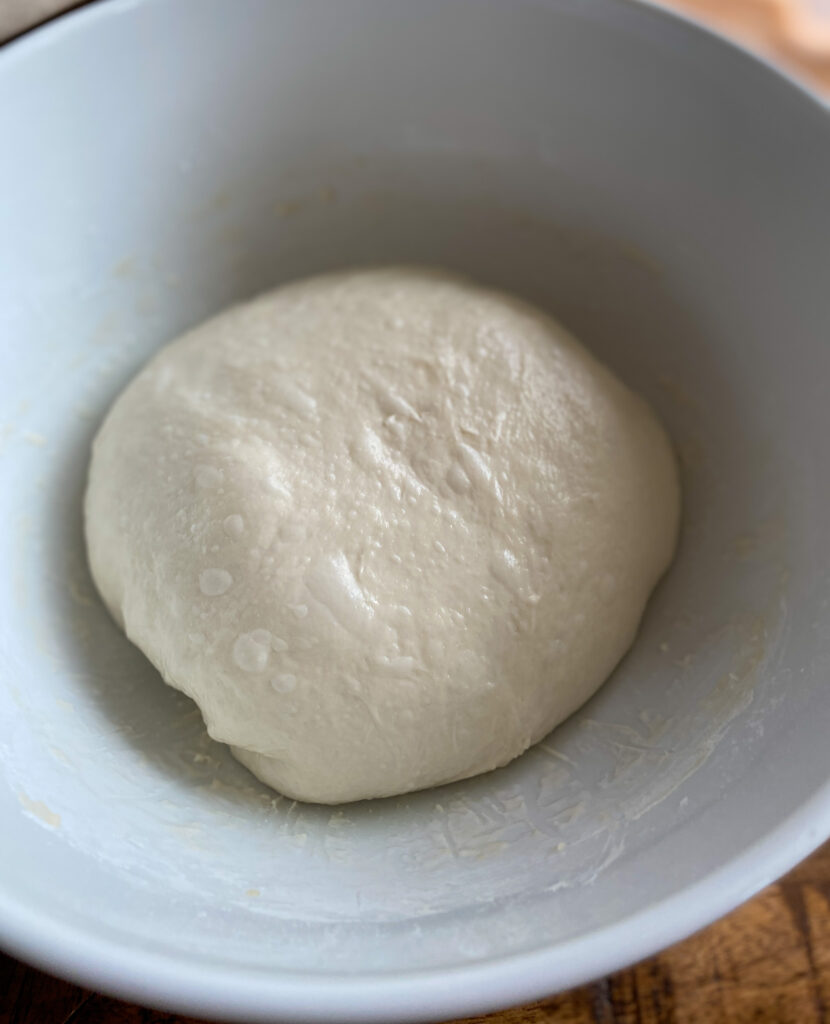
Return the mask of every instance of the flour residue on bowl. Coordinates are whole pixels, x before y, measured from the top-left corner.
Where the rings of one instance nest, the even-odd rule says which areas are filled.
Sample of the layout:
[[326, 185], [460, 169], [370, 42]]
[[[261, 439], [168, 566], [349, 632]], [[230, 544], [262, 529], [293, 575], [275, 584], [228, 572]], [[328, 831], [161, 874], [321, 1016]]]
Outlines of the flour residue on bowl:
[[41, 823], [53, 829], [59, 829], [61, 826], [61, 816], [55, 812], [43, 801], [30, 798], [26, 792], [21, 789], [18, 793], [18, 800], [27, 813]]

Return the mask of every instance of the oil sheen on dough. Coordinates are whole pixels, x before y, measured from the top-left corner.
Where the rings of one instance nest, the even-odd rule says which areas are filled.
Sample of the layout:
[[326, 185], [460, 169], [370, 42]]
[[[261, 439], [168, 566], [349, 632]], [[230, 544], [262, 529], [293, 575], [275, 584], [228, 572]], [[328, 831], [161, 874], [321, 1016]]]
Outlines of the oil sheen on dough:
[[94, 580], [113, 615], [169, 682], [199, 703], [210, 733], [262, 780], [294, 799], [334, 803], [400, 793], [467, 777], [506, 764], [540, 739], [595, 692], [632, 642], [649, 593], [672, 558], [678, 526], [679, 488], [670, 441], [649, 409], [553, 320], [532, 307], [458, 277], [422, 269], [390, 268], [329, 275], [285, 286], [216, 317], [160, 351], [116, 400], [95, 441], [86, 501], [87, 542]]

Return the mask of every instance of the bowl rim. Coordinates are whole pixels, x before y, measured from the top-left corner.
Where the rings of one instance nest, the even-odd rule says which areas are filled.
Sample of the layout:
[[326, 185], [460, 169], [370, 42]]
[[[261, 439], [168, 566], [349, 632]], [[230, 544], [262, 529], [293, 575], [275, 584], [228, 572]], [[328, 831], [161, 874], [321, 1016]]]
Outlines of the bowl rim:
[[[450, 967], [389, 973], [369, 972], [362, 974], [267, 971], [230, 965], [218, 967], [186, 954], [174, 960], [168, 952], [129, 948], [91, 934], [83, 926], [56, 921], [0, 890], [0, 947], [39, 968], [116, 997], [176, 1012], [254, 1024], [278, 1021], [368, 1024], [372, 1022], [431, 1021], [497, 1010], [585, 984], [634, 964], [716, 921], [795, 866], [830, 836], [830, 778], [813, 795], [761, 839], [690, 886], [608, 926], [556, 944]], [[591, 0], [597, 7], [638, 7], [660, 28], [681, 26], [698, 43], [726, 51], [731, 60], [761, 68], [827, 116], [830, 106], [805, 84], [760, 55], [706, 27], [689, 15], [662, 7], [657, 0]], [[117, 17], [152, 0], [93, 0], [82, 7], [74, 7], [0, 46], [0, 70], [100, 20]], [[533, 0], [538, 4], [555, 8], [558, 0]]]

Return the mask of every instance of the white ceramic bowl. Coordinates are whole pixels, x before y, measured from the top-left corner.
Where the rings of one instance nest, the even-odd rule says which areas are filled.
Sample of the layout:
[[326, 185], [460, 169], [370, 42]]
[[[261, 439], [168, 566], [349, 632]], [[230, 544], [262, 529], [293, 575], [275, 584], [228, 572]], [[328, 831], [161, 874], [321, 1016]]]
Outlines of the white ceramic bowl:
[[[659, 10], [618, 0], [113, 0], [73, 13], [0, 53], [0, 326], [0, 566], [0, 941], [11, 951], [75, 980], [142, 1002], [243, 1021], [395, 1021], [457, 1016], [539, 996], [618, 968], [710, 922], [788, 868], [830, 833], [830, 579], [826, 551], [830, 480], [830, 119], [820, 104], [747, 55]], [[677, 562], [652, 603], [635, 649], [594, 700], [548, 740], [503, 771], [428, 793], [334, 810], [292, 804], [263, 788], [206, 735], [195, 707], [163, 684], [102, 610], [86, 570], [79, 511], [90, 439], [108, 402], [156, 346], [230, 302], [285, 279], [339, 265], [413, 260], [458, 268], [548, 305], [659, 409], [683, 456], [686, 519]]]

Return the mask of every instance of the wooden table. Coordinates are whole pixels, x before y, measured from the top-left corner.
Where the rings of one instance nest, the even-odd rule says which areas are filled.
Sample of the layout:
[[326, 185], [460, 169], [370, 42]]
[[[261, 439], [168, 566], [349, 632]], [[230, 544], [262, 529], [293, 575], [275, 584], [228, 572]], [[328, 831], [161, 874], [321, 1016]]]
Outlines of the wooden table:
[[[688, 940], [639, 965], [598, 982], [539, 1003], [474, 1020], [491, 1024], [754, 1024], [830, 1024], [830, 842], [781, 881], [775, 883], [737, 911]], [[146, 1010], [95, 994], [49, 977], [0, 954], [0, 1024], [194, 1024], [193, 1019]]]
[[[477, 1019], [492, 1024], [775, 1024], [830, 1024], [830, 843], [783, 880], [764, 891], [751, 902], [698, 935], [644, 963], [589, 986], [532, 1005]], [[663, 0], [732, 34], [830, 93], [830, 24], [808, 23], [803, 14], [811, 7], [788, 0]], [[127, 1005], [51, 978], [0, 954], [0, 1024], [193, 1024], [188, 1019]], [[0, 39], [63, 7], [75, 6], [79, 0], [0, 0]]]

